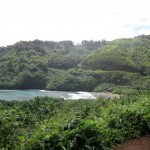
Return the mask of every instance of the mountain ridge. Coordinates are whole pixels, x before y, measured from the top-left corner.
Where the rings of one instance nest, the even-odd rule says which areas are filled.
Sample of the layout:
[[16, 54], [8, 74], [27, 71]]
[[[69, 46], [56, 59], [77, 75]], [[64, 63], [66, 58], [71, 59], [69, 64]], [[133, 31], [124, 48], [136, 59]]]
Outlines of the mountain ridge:
[[76, 45], [71, 41], [63, 41], [59, 42], [49, 41], [43, 41], [37, 40], [26, 42], [27, 41], [22, 41], [10, 46], [4, 47], [0, 47], [0, 89], [46, 89], [50, 90], [77, 91], [110, 91], [120, 92], [120, 88], [123, 91], [130, 89], [141, 90], [145, 90], [150, 89], [149, 85], [150, 81], [149, 71], [150, 65], [150, 36], [141, 35], [141, 36], [133, 38], [127, 39], [119, 39], [111, 41], [88, 41], [84, 40], [81, 44]]
[[142, 74], [146, 73], [150, 73], [150, 40], [142, 37], [135, 37], [137, 38], [129, 39], [118, 39], [111, 42], [103, 47], [99, 48], [96, 52], [86, 57], [81, 63], [81, 68], [86, 69], [100, 69], [110, 71], [115, 70], [122, 71], [135, 72], [139, 72]]

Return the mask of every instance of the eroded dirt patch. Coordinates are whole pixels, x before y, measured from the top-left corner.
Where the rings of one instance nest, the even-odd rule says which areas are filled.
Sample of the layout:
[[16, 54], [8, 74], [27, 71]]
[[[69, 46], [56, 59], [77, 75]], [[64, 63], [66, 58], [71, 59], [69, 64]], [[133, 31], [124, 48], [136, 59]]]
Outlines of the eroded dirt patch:
[[119, 146], [114, 148], [113, 150], [150, 150], [150, 136], [144, 136], [146, 137], [142, 137], [137, 139], [129, 140], [125, 142]]

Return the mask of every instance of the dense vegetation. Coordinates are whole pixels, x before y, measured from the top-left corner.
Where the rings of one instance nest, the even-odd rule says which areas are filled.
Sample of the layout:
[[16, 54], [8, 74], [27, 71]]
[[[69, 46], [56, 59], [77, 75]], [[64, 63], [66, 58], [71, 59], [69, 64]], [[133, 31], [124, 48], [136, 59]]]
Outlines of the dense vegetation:
[[150, 38], [148, 35], [149, 38], [144, 38], [144, 36], [140, 36], [133, 39], [121, 39], [115, 40], [111, 42], [86, 58], [86, 59], [83, 60], [81, 64], [82, 68], [89, 69], [96, 69], [109, 70], [107, 71], [114, 70], [123, 71], [134, 72], [138, 72], [142, 75], [146, 74], [145, 75], [150, 73]]
[[41, 41], [37, 40], [26, 42], [27, 41], [22, 41], [10, 46], [4, 47], [0, 47], [0, 89], [41, 89], [70, 91], [108, 91], [116, 93], [128, 93], [132, 92], [136, 90], [145, 90], [150, 89], [150, 36], [143, 36], [145, 35], [130, 39], [122, 39], [116, 40], [109, 42], [104, 40], [100, 41], [88, 41], [84, 40], [79, 44], [75, 45], [72, 41], [52, 42], [54, 41]]
[[67, 69], [76, 67], [82, 60], [84, 58], [93, 51], [97, 49], [97, 47], [99, 47], [105, 44], [104, 40], [102, 41], [84, 41], [82, 42], [83, 44], [74, 45], [72, 41], [67, 41], [57, 42], [47, 41], [43, 42], [43, 41], [36, 40], [34, 41], [28, 41], [30, 42], [22, 41], [17, 43], [11, 46], [3, 47], [0, 48], [0, 88], [8, 88], [12, 89], [16, 88], [27, 89], [33, 88], [40, 89], [38, 88], [45, 89], [47, 85], [54, 81], [53, 79], [56, 75], [65, 77], [66, 73], [65, 75]]
[[122, 97], [121, 99], [107, 100], [100, 98], [96, 100], [72, 100], [66, 101], [62, 99], [54, 99], [46, 97], [36, 97], [34, 100], [18, 102], [20, 101], [0, 101], [0, 149], [5, 150], [64, 150], [107, 150], [113, 146], [122, 142], [127, 139], [134, 138], [146, 134], [150, 134], [150, 101], [149, 92], [144, 94], [137, 94], [131, 95], [127, 97]]
[[[45, 97], [37, 97], [33, 100], [18, 102], [20, 101], [6, 101], [0, 100], [0, 149], [5, 150], [92, 150], [108, 150], [114, 145], [118, 144], [128, 139], [140, 136], [144, 134], [150, 134], [150, 47], [150, 35], [144, 35], [130, 39], [120, 39], [109, 42], [104, 40], [100, 41], [88, 41], [84, 40], [81, 44], [74, 45], [72, 41], [65, 41], [59, 42], [34, 40], [28, 42], [22, 41], [10, 46], [4, 47], [0, 47], [0, 89], [43, 89], [67, 91], [107, 91], [121, 94], [121, 98], [112, 100], [100, 98], [96, 100], [79, 100], [75, 101], [71, 100], [56, 99]], [[129, 96], [122, 96], [127, 94]]]

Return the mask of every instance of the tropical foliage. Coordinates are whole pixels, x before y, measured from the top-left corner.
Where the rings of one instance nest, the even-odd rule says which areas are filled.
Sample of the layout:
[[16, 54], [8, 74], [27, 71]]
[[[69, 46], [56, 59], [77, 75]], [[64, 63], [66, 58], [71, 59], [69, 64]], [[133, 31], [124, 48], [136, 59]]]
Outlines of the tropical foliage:
[[0, 101], [0, 149], [5, 150], [21, 150], [67, 150], [96, 150], [103, 149], [105, 150], [111, 148], [112, 146], [120, 143], [127, 139], [134, 138], [146, 134], [150, 133], [150, 102], [149, 93], [141, 94], [136, 93], [127, 97], [122, 97], [121, 99], [107, 100], [100, 98], [96, 100], [70, 100], [66, 101], [62, 99], [54, 99], [46, 97], [37, 97], [33, 100], [18, 102], [20, 101]]
[[[35, 40], [33, 41], [28, 41], [30, 42], [22, 41], [17, 43], [13, 45], [5, 47], [0, 47], [0, 88], [7, 88], [13, 89], [17, 88], [22, 89], [40, 88], [43, 89], [47, 87], [47, 85], [51, 83], [53, 78], [57, 75], [61, 77], [62, 73], [65, 78], [65, 73], [69, 68], [73, 68], [76, 67], [79, 62], [89, 54], [96, 49], [88, 50], [85, 45], [84, 47], [82, 44], [74, 45], [72, 41], [64, 41], [60, 42], [44, 41]], [[97, 45], [98, 41], [96, 42], [95, 40], [95, 42], [97, 46], [95, 48], [96, 48], [103, 45]], [[94, 49], [94, 44], [93, 42], [92, 45]], [[91, 43], [88, 41], [86, 41], [86, 43]], [[100, 40], [99, 43], [101, 43]], [[36, 82], [39, 81], [39, 83]]]
[[150, 74], [150, 39], [146, 38], [143, 38], [147, 36], [141, 36], [133, 39], [121, 39], [115, 40], [111, 42], [105, 46], [101, 48], [92, 54], [88, 56], [81, 62], [81, 67], [87, 69], [96, 69], [109, 70], [107, 71], [114, 70], [123, 71], [134, 72], [138, 72], [142, 75], [146, 74]]
[[0, 89], [42, 89], [57, 90], [70, 91], [68, 90], [77, 91], [81, 90], [84, 91], [108, 91], [118, 93], [130, 93], [134, 90], [145, 90], [150, 89], [150, 77], [149, 73], [150, 61], [150, 40], [149, 36], [143, 36], [137, 37], [133, 39], [121, 39], [110, 42], [104, 40], [100, 41], [87, 41], [85, 40], [80, 44], [75, 45], [72, 41], [63, 41], [59, 42], [35, 40], [26, 42], [27, 41], [22, 41], [10, 46], [4, 47], [0, 47]]

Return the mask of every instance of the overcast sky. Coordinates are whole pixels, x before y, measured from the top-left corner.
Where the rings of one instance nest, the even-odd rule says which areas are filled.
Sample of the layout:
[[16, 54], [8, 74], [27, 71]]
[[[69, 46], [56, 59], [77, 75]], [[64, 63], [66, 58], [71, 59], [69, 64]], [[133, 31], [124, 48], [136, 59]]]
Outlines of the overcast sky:
[[27, 41], [36, 39], [52, 41], [71, 40], [77, 43], [83, 40], [99, 40], [103, 39], [108, 40], [112, 40], [118, 38], [129, 37], [133, 37], [142, 34], [150, 34], [150, 0], [0, 0], [0, 46], [4, 46], [9, 45], [22, 40], [26, 40]]

